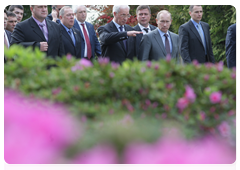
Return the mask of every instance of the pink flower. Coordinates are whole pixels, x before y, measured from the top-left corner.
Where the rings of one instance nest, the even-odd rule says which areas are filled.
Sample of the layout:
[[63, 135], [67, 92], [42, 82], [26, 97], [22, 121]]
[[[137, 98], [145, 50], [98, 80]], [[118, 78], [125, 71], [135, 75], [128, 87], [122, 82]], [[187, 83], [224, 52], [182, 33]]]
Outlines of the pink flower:
[[151, 61], [148, 60], [146, 64], [148, 68], [149, 67], [150, 68], [152, 64]]
[[109, 73], [110, 78], [112, 78], [116, 75], [112, 72]]
[[184, 98], [180, 98], [179, 100], [178, 98], [177, 107], [181, 110], [182, 110], [187, 107], [189, 103], [188, 99]]
[[216, 64], [216, 67], [219, 72], [221, 72], [223, 70], [224, 64], [223, 66], [223, 61], [220, 61], [220, 62]]
[[201, 111], [200, 114], [200, 120], [203, 121], [205, 120], [206, 116], [205, 112]]
[[171, 55], [169, 53], [166, 57], [166, 61], [169, 62], [170, 62], [171, 58]]
[[69, 52], [66, 56], [67, 60], [71, 60], [72, 56]]
[[75, 158], [72, 162], [74, 164], [114, 164], [118, 163], [117, 154], [115, 150], [111, 146], [107, 145], [98, 145], [91, 149], [87, 150], [82, 153], [81, 153], [77, 156]]
[[59, 87], [60, 88], [53, 89], [52, 92], [53, 95], [56, 95], [60, 93], [62, 89]]
[[86, 59], [82, 58], [79, 62], [77, 62], [75, 66], [72, 67], [72, 71], [74, 72], [78, 70], [82, 70], [87, 67], [92, 67], [93, 66], [92, 62]]
[[204, 79], [205, 81], [209, 80], [209, 75], [204, 75]]
[[157, 70], [159, 69], [159, 64], [155, 64], [154, 69]]
[[230, 129], [231, 131], [230, 127], [227, 122], [223, 121], [218, 127], [218, 129], [223, 137], [226, 137], [230, 135]]
[[196, 94], [195, 94], [193, 89], [189, 86], [186, 86], [185, 88], [186, 90], [184, 95], [189, 101], [194, 102], [196, 98]]
[[117, 69], [119, 66], [119, 64], [114, 62], [111, 62], [111, 66], [113, 69]]
[[99, 57], [98, 60], [99, 64], [102, 65], [107, 65], [109, 62], [109, 58], [107, 57]]
[[214, 103], [219, 103], [221, 100], [222, 95], [221, 92], [214, 92], [210, 95], [209, 99], [210, 98], [211, 103], [216, 104]]
[[41, 164], [56, 163], [60, 160], [63, 160], [62, 156], [65, 150], [69, 145], [74, 143], [79, 136], [79, 127], [76, 122], [74, 118], [70, 115], [66, 109], [60, 105], [52, 105], [49, 103], [31, 98], [32, 99], [26, 98], [14, 92], [5, 91], [4, 98], [4, 157], [6, 162], [10, 164]]
[[198, 61], [194, 59], [192, 62], [192, 64], [196, 66], [199, 65]]

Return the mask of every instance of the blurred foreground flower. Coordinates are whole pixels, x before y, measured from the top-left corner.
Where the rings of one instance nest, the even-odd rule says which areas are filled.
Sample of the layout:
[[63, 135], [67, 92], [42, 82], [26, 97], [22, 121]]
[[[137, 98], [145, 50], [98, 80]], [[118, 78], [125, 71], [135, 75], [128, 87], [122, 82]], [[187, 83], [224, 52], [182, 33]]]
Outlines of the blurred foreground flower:
[[222, 95], [221, 92], [214, 92], [209, 96], [211, 103], [216, 104], [214, 103], [219, 103], [221, 100]]
[[5, 90], [4, 99], [4, 156], [6, 163], [13, 164], [39, 164], [58, 163], [64, 159], [63, 157], [64, 151], [68, 146], [78, 139], [79, 135], [79, 127], [75, 121], [63, 106], [55, 104], [56, 105], [50, 105], [49, 103], [39, 100], [26, 98], [15, 92]]
[[74, 72], [78, 70], [82, 70], [86, 67], [92, 67], [93, 66], [92, 62], [86, 59], [82, 58], [81, 60], [80, 58], [80, 61], [76, 63], [77, 64], [70, 69]]

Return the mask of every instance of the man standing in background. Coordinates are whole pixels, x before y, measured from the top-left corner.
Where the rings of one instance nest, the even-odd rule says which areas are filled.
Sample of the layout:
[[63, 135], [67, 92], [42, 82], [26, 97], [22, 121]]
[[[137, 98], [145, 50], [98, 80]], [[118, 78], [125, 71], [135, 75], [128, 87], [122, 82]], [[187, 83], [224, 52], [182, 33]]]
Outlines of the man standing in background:
[[179, 31], [180, 46], [180, 50], [181, 56], [185, 64], [186, 63], [190, 63], [194, 60], [196, 60], [200, 63], [204, 63], [209, 62], [215, 63], [214, 54], [213, 56], [212, 46], [209, 28], [210, 30], [209, 24], [206, 23], [201, 21], [203, 13], [203, 10], [201, 5], [191, 5], [189, 9], [189, 14], [191, 17], [190, 21], [180, 26]]
[[82, 5], [78, 6], [77, 6], [74, 11], [75, 15], [76, 19], [75, 17], [74, 25], [73, 27], [79, 30], [81, 35], [81, 58], [83, 58], [91, 60], [95, 58], [95, 52], [98, 57], [101, 56], [101, 49], [100, 44], [96, 35], [96, 33], [92, 24], [88, 22], [86, 22], [87, 15], [87, 11], [86, 6]]
[[234, 25], [229, 26], [227, 31], [226, 42], [225, 40], [226, 44], [226, 54], [227, 64], [228, 68], [236, 67], [236, 24], [232, 24]]
[[135, 48], [136, 52], [135, 52], [137, 57], [138, 57], [140, 42], [144, 34], [148, 33], [156, 29], [157, 27], [150, 24], [149, 23], [151, 16], [151, 10], [149, 6], [147, 5], [141, 5], [137, 7], [136, 12], [138, 24], [132, 28], [137, 31], [141, 31], [144, 33], [142, 34], [137, 34], [136, 37]]
[[16, 15], [12, 12], [7, 12], [7, 16], [8, 20], [7, 21], [6, 30], [10, 31], [12, 33], [17, 23], [17, 19]]
[[66, 5], [52, 5], [52, 12], [48, 15], [46, 19], [48, 19], [59, 24], [60, 22], [59, 15], [59, 11], [62, 10], [60, 9]]
[[22, 21], [23, 16], [24, 12], [24, 9], [22, 5], [11, 5], [8, 10], [9, 11], [14, 13], [15, 15], [16, 13], [18, 23]]

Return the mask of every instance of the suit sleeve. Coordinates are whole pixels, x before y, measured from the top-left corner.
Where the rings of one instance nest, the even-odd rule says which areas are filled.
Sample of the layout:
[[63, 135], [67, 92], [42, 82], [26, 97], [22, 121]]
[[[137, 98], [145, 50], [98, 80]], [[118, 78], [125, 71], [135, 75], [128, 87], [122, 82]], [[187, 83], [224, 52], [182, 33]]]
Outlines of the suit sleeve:
[[40, 48], [40, 42], [32, 41], [34, 42], [24, 42], [26, 41], [25, 39], [25, 35], [23, 31], [25, 29], [21, 27], [20, 24], [17, 24], [14, 29], [13, 33], [11, 34], [11, 38], [10, 45], [17, 44], [24, 46], [24, 47], [33, 46], [33, 48], [37, 47]]
[[146, 33], [145, 36], [144, 34], [140, 43], [138, 58], [140, 61], [144, 61], [149, 60], [149, 55], [151, 47], [151, 43], [149, 39], [149, 35], [148, 37]]
[[102, 54], [101, 53], [101, 49], [100, 44], [96, 35], [96, 33], [93, 27], [93, 33], [94, 37], [93, 37], [95, 45], [95, 54], [96, 52], [97, 56], [101, 56]]
[[100, 26], [102, 27], [99, 27], [97, 31], [98, 31], [101, 43], [101, 45], [110, 45], [117, 42], [121, 41], [128, 38], [127, 33], [126, 31], [122, 32], [109, 32], [104, 26]]
[[228, 68], [231, 68], [236, 66], [236, 33], [234, 33], [234, 32], [231, 26], [230, 26], [227, 31], [226, 42], [226, 54], [227, 64]]
[[189, 40], [188, 33], [184, 27], [182, 26], [180, 26], [179, 31], [179, 48], [180, 54], [182, 58], [184, 63], [190, 63], [192, 62], [190, 57], [189, 50]]

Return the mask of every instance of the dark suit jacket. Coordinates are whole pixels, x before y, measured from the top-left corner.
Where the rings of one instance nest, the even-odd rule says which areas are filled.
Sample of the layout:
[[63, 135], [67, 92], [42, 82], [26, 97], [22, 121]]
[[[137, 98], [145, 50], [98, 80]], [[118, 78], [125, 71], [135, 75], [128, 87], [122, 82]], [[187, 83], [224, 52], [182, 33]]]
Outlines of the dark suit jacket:
[[229, 26], [227, 31], [226, 42], [225, 40], [226, 46], [226, 53], [227, 65], [229, 68], [236, 67], [236, 24], [232, 24], [234, 25]]
[[[85, 21], [88, 33], [89, 33], [89, 37], [91, 45], [92, 55], [93, 59], [95, 56], [95, 52], [97, 56], [101, 56], [102, 55], [101, 53], [101, 49], [100, 44], [96, 35], [96, 33], [94, 29], [93, 25]], [[84, 33], [82, 32], [80, 27], [76, 19], [74, 21], [74, 26], [72, 26], [80, 31], [80, 33], [82, 42], [81, 45], [81, 58], [85, 57], [84, 56], [85, 50], [85, 48]]]
[[75, 47], [72, 40], [70, 36], [67, 32], [65, 28], [61, 25], [63, 24], [59, 24], [60, 28], [61, 26], [62, 38], [64, 46], [65, 55], [69, 53], [77, 58], [81, 58], [81, 38], [80, 38], [81, 36], [79, 30], [76, 29], [72, 27], [74, 33], [75, 41]]
[[207, 23], [201, 21], [201, 25], [203, 29], [206, 41], [207, 54], [207, 58], [206, 59], [204, 47], [199, 34], [197, 30], [191, 20], [190, 21], [180, 26], [179, 30], [180, 50], [181, 56], [185, 64], [186, 63], [191, 63], [195, 58], [199, 63], [203, 63], [210, 62], [215, 63], [215, 60], [213, 55], [212, 46], [210, 35], [209, 26]]
[[[124, 25], [125, 29], [125, 31], [123, 32], [119, 32], [112, 20], [111, 22], [105, 25], [98, 28], [99, 38], [100, 36], [100, 41], [102, 52], [102, 56], [111, 58], [110, 59], [110, 61], [121, 63], [125, 60], [127, 59], [131, 59], [132, 60], [135, 55], [135, 38], [133, 37], [128, 37], [127, 35], [127, 31], [132, 31], [133, 29], [132, 27], [128, 25]], [[123, 41], [124, 40], [127, 39], [127, 43], [128, 49], [126, 52]]]
[[6, 30], [4, 31], [6, 32], [9, 43], [11, 42], [11, 35], [12, 33], [10, 31]]
[[[34, 50], [35, 46], [36, 47], [40, 48], [40, 42], [46, 42], [46, 40], [43, 34], [43, 33], [37, 24], [31, 16], [30, 18], [17, 24], [11, 36], [11, 45], [15, 44], [19, 44], [24, 46], [25, 47], [32, 46]], [[48, 30], [48, 47], [47, 56], [52, 56], [52, 57], [65, 55], [64, 54], [64, 50], [61, 31], [59, 25], [54, 22], [50, 21], [46, 19], [46, 22]]]
[[[135, 53], [138, 58], [140, 43], [143, 36], [143, 34], [137, 34], [135, 38], [136, 39], [135, 42], [135, 51], [136, 49]], [[137, 31], [142, 31], [139, 26], [138, 24], [132, 28]], [[149, 26], [151, 30], [152, 31], [156, 29], [157, 27], [150, 24], [149, 25]]]

